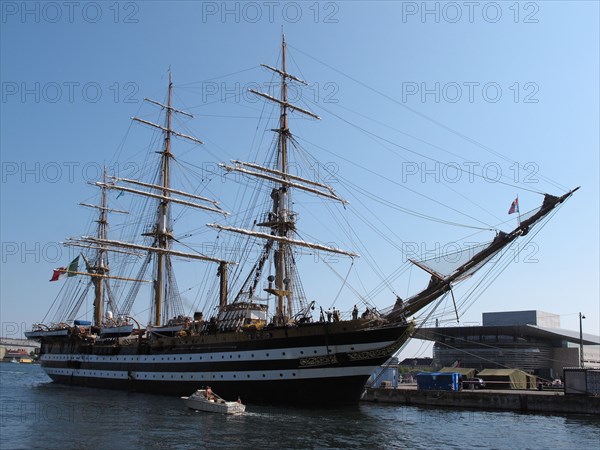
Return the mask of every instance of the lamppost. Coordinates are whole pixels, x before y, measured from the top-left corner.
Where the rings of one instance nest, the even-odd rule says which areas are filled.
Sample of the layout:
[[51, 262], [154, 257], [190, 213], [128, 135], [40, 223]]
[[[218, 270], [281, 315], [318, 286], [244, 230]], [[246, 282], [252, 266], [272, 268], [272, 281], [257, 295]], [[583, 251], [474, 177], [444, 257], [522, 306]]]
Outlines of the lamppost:
[[580, 368], [584, 368], [584, 357], [583, 344], [582, 323], [582, 319], [583, 319], [587, 318], [580, 312], [579, 313], [580, 336]]

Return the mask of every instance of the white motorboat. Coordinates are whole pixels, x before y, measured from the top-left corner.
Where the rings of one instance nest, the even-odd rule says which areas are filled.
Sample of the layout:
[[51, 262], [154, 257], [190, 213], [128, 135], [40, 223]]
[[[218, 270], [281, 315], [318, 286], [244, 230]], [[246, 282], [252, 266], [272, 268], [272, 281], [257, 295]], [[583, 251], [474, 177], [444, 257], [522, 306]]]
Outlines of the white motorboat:
[[187, 397], [181, 397], [186, 405], [188, 407], [195, 410], [228, 414], [241, 414], [245, 412], [245, 406], [238, 398], [238, 401], [226, 401], [211, 391], [210, 386], [206, 389], [200, 389]]

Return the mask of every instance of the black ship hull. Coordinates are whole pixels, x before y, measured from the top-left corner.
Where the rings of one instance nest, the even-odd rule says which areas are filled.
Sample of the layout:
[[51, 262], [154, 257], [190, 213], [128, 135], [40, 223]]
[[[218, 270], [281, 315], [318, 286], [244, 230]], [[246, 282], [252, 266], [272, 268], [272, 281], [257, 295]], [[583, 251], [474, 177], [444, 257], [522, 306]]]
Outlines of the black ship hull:
[[246, 403], [327, 405], [356, 404], [372, 371], [395, 353], [410, 336], [412, 325], [400, 324], [374, 328], [361, 328], [350, 322], [326, 324], [320, 323], [297, 327], [266, 330], [259, 333], [218, 333], [211, 335], [170, 338], [147, 342], [137, 338], [115, 340], [111, 342], [87, 342], [85, 338], [52, 339], [42, 341], [41, 365], [54, 382], [74, 386], [115, 389], [171, 395], [187, 395], [204, 386], [210, 386], [224, 398], [235, 399], [239, 397]]

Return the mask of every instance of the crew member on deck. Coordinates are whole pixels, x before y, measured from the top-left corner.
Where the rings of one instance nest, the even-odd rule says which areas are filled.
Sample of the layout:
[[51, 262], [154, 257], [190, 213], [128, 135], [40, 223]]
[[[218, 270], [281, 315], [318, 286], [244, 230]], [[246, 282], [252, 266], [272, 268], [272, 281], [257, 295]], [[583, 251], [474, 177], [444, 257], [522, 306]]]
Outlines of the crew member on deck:
[[340, 321], [340, 317], [339, 310], [337, 310], [334, 306], [333, 313], [333, 318], [334, 322], [338, 322]]

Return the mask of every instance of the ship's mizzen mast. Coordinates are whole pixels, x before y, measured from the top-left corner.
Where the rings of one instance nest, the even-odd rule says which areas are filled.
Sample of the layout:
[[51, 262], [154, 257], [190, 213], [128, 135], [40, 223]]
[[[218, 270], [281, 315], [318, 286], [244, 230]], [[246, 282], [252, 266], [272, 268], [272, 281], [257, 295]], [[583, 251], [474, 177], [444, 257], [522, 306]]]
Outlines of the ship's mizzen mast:
[[509, 233], [499, 232], [494, 240], [486, 247], [471, 257], [468, 261], [456, 268], [450, 273], [446, 275], [435, 271], [424, 262], [410, 261], [432, 275], [430, 282], [427, 288], [403, 302], [398, 301], [386, 318], [393, 321], [410, 316], [451, 290], [452, 283], [460, 281], [472, 275], [503, 249], [516, 239], [527, 234], [534, 225], [540, 221], [571, 196], [579, 187], [559, 197], [546, 194], [542, 205], [539, 210], [528, 218], [520, 222], [516, 228]]
[[[103, 245], [94, 246], [97, 252], [95, 261], [92, 263], [82, 254], [87, 268], [87, 272], [78, 272], [74, 274], [90, 275], [94, 288], [93, 317], [95, 326], [102, 326], [105, 291], [108, 297], [108, 302], [113, 309], [116, 305], [111, 296], [109, 285], [104, 285], [111, 279], [130, 280], [122, 277], [109, 276], [109, 267], [106, 247]], [[126, 213], [128, 212], [108, 208], [107, 201], [107, 189], [101, 186], [101, 205], [94, 205], [81, 203], [82, 206], [94, 208], [100, 211], [98, 222], [97, 240], [102, 241], [106, 239], [108, 226], [107, 213], [110, 212]], [[74, 241], [69, 241], [66, 245], [82, 246]], [[107, 176], [105, 167], [103, 173], [103, 179], [105, 184]]]
[[[108, 298], [106, 302], [113, 311], [118, 314], [117, 306], [110, 289], [109, 280], [114, 280], [138, 282], [147, 282], [149, 281], [109, 275], [108, 251], [114, 251], [129, 254], [134, 254], [128, 251], [109, 249], [107, 245], [108, 223], [107, 212], [128, 214], [127, 211], [112, 209], [108, 207], [106, 178], [107, 179], [106, 167], [103, 173], [103, 183], [98, 183], [102, 193], [100, 205], [79, 203], [83, 206], [96, 209], [100, 211], [98, 222], [98, 231], [96, 237], [90, 237], [88, 241], [84, 238], [69, 238], [63, 245], [96, 250], [96, 258], [91, 263], [82, 252], [87, 272], [67, 271], [71, 275], [89, 276], [94, 287], [93, 318], [95, 326], [101, 327], [103, 322], [104, 298]], [[80, 304], [73, 309], [71, 315], [75, 315], [80, 306]]]

